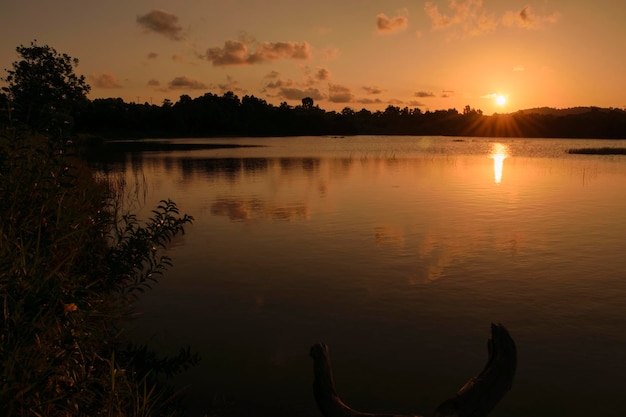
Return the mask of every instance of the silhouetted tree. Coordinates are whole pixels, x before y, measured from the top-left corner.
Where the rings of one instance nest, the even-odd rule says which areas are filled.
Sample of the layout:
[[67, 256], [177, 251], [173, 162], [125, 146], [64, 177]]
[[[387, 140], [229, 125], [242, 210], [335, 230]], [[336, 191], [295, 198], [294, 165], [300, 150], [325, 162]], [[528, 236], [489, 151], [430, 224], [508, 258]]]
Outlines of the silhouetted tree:
[[192, 99], [189, 95], [185, 94], [184, 94], [180, 96], [179, 101], [180, 104], [184, 105], [192, 103]]
[[39, 130], [45, 130], [72, 122], [72, 117], [78, 106], [86, 102], [86, 95], [90, 89], [83, 76], [76, 75], [74, 71], [80, 61], [65, 54], [61, 54], [48, 45], [40, 46], [34, 41], [28, 46], [21, 45], [15, 48], [21, 59], [12, 63], [12, 69], [5, 70], [8, 75], [3, 79], [8, 85], [1, 89], [6, 92], [12, 107], [12, 120], [32, 127]]
[[341, 114], [345, 117], [352, 117], [355, 115], [355, 111], [349, 107], [344, 107], [341, 112]]
[[240, 100], [232, 91], [220, 96], [209, 92], [195, 99], [183, 94], [175, 105], [165, 99], [162, 106], [131, 103], [124, 103], [122, 99], [95, 99], [80, 116], [78, 126], [82, 132], [114, 137], [199, 137], [222, 136], [283, 136], [306, 135], [368, 135], [372, 134], [393, 135], [434, 135], [469, 136], [626, 138], [626, 111], [618, 109], [581, 108], [572, 113], [561, 110], [559, 114], [537, 113], [530, 110], [513, 114], [485, 116], [481, 110], [466, 105], [461, 114], [455, 108], [423, 112], [419, 109], [389, 105], [382, 111], [371, 112], [365, 109], [356, 112], [348, 106], [339, 112], [323, 110], [304, 98], [303, 104], [293, 107], [284, 102], [276, 106], [254, 96], [245, 96]]
[[465, 115], [481, 115], [483, 114], [482, 110], [479, 109], [477, 110], [473, 108], [472, 108], [468, 105], [467, 104], [464, 108], [463, 113]]
[[309, 97], [304, 97], [302, 100], [302, 107], [305, 109], [312, 109], [314, 106], [314, 102], [313, 98]]
[[0, 126], [7, 125], [10, 119], [11, 106], [8, 97], [5, 93], [0, 92]]

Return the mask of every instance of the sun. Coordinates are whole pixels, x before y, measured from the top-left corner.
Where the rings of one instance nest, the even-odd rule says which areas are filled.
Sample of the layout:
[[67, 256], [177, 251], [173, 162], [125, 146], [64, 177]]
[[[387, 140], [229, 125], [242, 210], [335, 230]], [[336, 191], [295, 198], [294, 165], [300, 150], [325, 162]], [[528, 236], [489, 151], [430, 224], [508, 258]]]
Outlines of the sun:
[[507, 101], [507, 97], [504, 95], [499, 94], [495, 96], [495, 101], [498, 106], [503, 106], [505, 105]]

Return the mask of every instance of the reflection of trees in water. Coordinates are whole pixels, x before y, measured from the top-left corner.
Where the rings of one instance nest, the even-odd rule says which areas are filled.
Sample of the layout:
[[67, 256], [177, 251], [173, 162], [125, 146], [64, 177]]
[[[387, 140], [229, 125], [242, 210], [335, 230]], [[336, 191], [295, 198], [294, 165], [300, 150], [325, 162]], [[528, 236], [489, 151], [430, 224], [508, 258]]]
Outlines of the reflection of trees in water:
[[[145, 172], [163, 172], [169, 177], [176, 177], [184, 183], [201, 180], [224, 181], [234, 184], [239, 182], [247, 176], [279, 175], [280, 177], [291, 178], [306, 176], [320, 196], [325, 196], [332, 188], [332, 184], [349, 176], [354, 164], [369, 165], [378, 169], [382, 166], [397, 168], [401, 161], [394, 158], [377, 157], [361, 159], [349, 157], [337, 158], [298, 157], [288, 158], [284, 157], [268, 158], [261, 157], [251, 158], [194, 158], [193, 154], [147, 153], [126, 153], [121, 160], [93, 163], [100, 172], [110, 171], [131, 173], [135, 175]], [[309, 217], [310, 211], [302, 201], [283, 203], [270, 202], [259, 198], [222, 197], [215, 200], [211, 207], [211, 214], [219, 216], [225, 216], [234, 221], [245, 221], [263, 219], [278, 221], [303, 220]], [[385, 233], [380, 232], [378, 244], [390, 244], [394, 239]], [[148, 173], [147, 182], [152, 180]]]
[[318, 158], [303, 158], [302, 161], [302, 167], [304, 171], [308, 173], [312, 173], [316, 172], [319, 168], [320, 164], [320, 159]]
[[247, 161], [247, 159], [237, 158], [223, 158], [207, 159], [185, 158], [180, 158], [178, 162], [184, 176], [190, 178], [199, 173], [203, 174], [204, 177], [210, 178], [219, 177], [228, 179], [230, 181], [235, 181], [242, 173], [246, 172], [250, 173], [257, 172], [261, 172], [267, 169], [267, 161], [263, 158], [253, 161]]
[[279, 160], [279, 164], [281, 168], [281, 170], [285, 171], [289, 171], [294, 169], [294, 167], [296, 164], [296, 160], [293, 158], [280, 158]]
[[280, 167], [281, 172], [285, 174], [290, 174], [297, 171], [303, 171], [307, 173], [313, 173], [318, 171], [321, 164], [321, 158], [209, 158], [205, 159], [189, 158], [179, 158], [178, 163], [185, 177], [194, 175], [192, 174], [202, 173], [205, 178], [226, 178], [232, 181], [237, 180], [241, 175], [258, 174], [262, 174], [271, 168], [276, 166]]
[[292, 204], [284, 206], [275, 205], [258, 198], [218, 197], [211, 206], [211, 214], [218, 216], [226, 216], [233, 221], [247, 221], [259, 219], [269, 219], [277, 221], [302, 220], [308, 219], [310, 214], [308, 208], [303, 204]]
[[[305, 158], [197, 158], [186, 156], [182, 157], [169, 155], [142, 153], [131, 153], [103, 154], [102, 158], [92, 157], [90, 163], [96, 170], [106, 172], [118, 172], [126, 170], [128, 165], [133, 172], [138, 172], [147, 167], [160, 168], [168, 174], [174, 174], [176, 169], [180, 169], [183, 179], [190, 179], [199, 174], [206, 178], [225, 178], [235, 182], [244, 174], [262, 174], [272, 167], [279, 167], [281, 173], [290, 175], [295, 172], [303, 172], [309, 174], [319, 173], [323, 163], [322, 158], [309, 157]], [[355, 161], [351, 158], [332, 158], [327, 161], [333, 174], [341, 177], [345, 176]], [[398, 163], [392, 159], [386, 160], [388, 164]]]
[[319, 171], [322, 161], [320, 158], [280, 158], [278, 162], [280, 166], [282, 172], [289, 173], [301, 170], [308, 174], [313, 174]]

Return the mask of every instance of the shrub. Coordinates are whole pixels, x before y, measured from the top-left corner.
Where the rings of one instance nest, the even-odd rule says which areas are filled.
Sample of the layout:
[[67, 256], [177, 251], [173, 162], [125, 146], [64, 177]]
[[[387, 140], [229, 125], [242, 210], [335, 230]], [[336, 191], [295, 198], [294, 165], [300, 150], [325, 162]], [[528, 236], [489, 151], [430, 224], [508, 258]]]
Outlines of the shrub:
[[0, 416], [122, 416], [177, 415], [180, 411], [179, 396], [163, 379], [198, 360], [187, 347], [175, 358], [158, 358], [145, 347], [132, 346], [123, 336], [120, 326], [134, 314], [133, 306], [138, 294], [147, 288], [171, 263], [160, 251], [193, 220], [190, 216], [179, 214], [176, 204], [168, 200], [162, 201], [148, 221], [140, 222], [134, 215], [121, 215], [115, 191], [105, 181], [97, 180], [82, 162], [72, 156], [71, 147], [41, 136], [0, 135], [0, 333]]

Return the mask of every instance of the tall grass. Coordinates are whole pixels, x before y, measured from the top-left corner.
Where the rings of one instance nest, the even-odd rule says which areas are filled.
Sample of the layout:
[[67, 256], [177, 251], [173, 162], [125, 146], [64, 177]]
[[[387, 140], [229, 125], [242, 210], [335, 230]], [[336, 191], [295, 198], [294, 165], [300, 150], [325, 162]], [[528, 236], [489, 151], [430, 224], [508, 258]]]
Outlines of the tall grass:
[[95, 178], [86, 166], [73, 156], [69, 145], [41, 136], [0, 134], [0, 416], [173, 416], [181, 414], [180, 397], [165, 381], [168, 377], [192, 364], [197, 358], [186, 348], [173, 358], [158, 358], [145, 347], [131, 346], [124, 337], [121, 324], [134, 315], [134, 301], [172, 262], [160, 253], [175, 235], [184, 232], [184, 226], [192, 222], [191, 216], [180, 215], [174, 202], [164, 200], [153, 212], [153, 217], [142, 223], [133, 215], [120, 212], [119, 191], [103, 180]]

